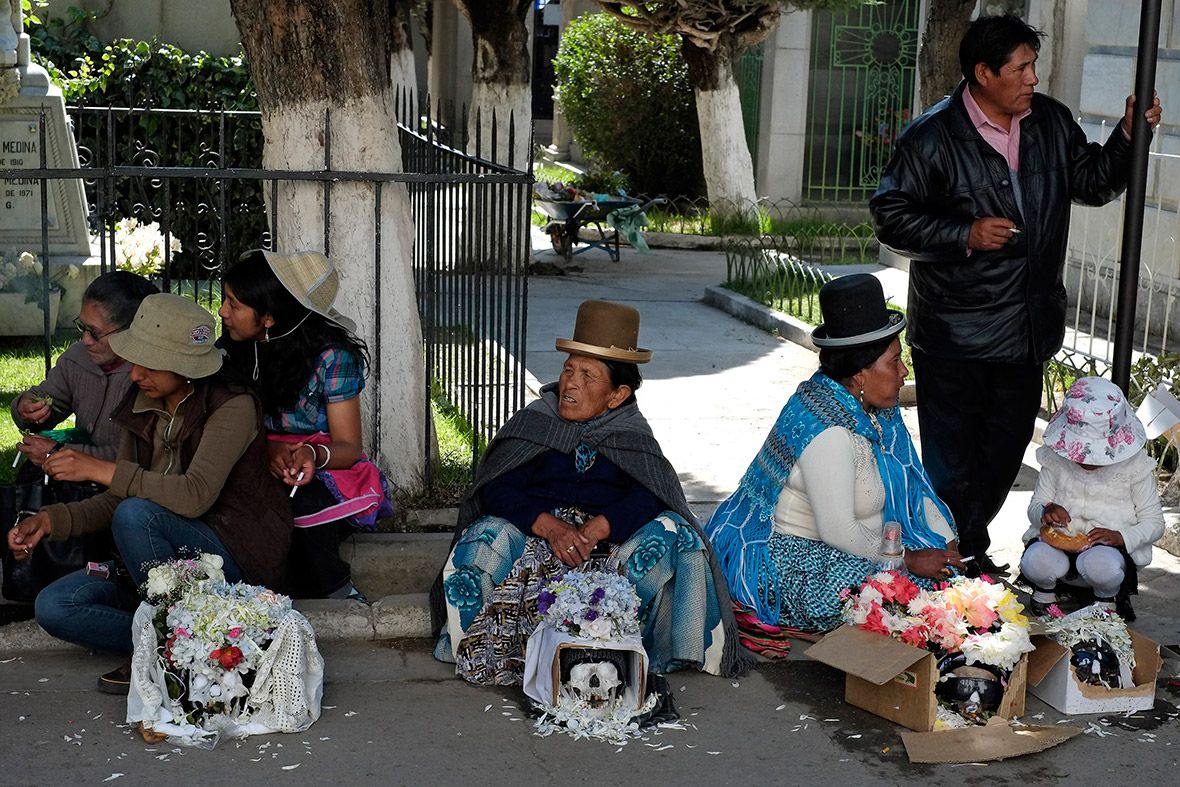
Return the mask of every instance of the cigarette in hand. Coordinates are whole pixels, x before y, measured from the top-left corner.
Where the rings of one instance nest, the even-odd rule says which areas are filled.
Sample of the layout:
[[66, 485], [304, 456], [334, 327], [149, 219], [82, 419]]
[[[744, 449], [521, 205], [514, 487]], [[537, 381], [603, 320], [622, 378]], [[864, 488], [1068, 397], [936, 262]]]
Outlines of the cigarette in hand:
[[18, 450], [12, 464], [12, 468], [16, 468], [21, 458], [21, 454]]
[[1011, 227], [1013, 228], [1009, 228], [1012, 235], [1020, 234], [1021, 230], [1015, 227]]
[[[295, 493], [299, 487], [293, 485], [290, 493], [288, 498], [293, 498]], [[302, 481], [304, 479], [305, 475], [303, 471], [301, 471], [296, 478], [296, 482]]]
[[965, 563], [971, 562], [971, 561], [975, 560], [975, 556], [968, 556], [964, 557], [960, 557], [960, 562]]

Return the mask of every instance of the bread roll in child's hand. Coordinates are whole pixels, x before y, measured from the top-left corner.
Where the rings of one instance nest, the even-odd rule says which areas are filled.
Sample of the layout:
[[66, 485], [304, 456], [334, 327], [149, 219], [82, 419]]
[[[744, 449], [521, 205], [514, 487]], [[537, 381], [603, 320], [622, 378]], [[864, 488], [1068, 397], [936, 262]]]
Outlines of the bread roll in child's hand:
[[1058, 526], [1046, 524], [1040, 528], [1039, 534], [1042, 541], [1056, 548], [1066, 551], [1079, 551], [1089, 546], [1090, 541], [1087, 534], [1075, 531], [1070, 525]]

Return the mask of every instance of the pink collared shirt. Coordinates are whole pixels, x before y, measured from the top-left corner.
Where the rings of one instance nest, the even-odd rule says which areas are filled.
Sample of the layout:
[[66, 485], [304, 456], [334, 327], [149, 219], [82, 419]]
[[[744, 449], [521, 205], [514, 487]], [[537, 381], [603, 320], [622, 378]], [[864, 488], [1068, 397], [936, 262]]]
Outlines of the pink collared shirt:
[[963, 99], [966, 110], [973, 124], [985, 141], [1005, 158], [1011, 170], [1019, 172], [1020, 121], [1031, 113], [1031, 108], [1012, 117], [1010, 130], [1006, 130], [989, 119], [973, 97], [969, 86], [963, 92]]

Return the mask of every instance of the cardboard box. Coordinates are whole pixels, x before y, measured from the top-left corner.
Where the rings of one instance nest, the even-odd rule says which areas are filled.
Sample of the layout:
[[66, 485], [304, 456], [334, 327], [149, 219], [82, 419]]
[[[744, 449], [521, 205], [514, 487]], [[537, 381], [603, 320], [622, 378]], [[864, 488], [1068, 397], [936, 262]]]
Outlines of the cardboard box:
[[1108, 689], [1079, 682], [1070, 661], [1070, 651], [1047, 636], [1041, 635], [1031, 636], [1037, 651], [1029, 655], [1028, 678], [1029, 692], [1064, 714], [1120, 712], [1151, 709], [1155, 701], [1155, 683], [1162, 664], [1159, 644], [1131, 630], [1130, 632], [1136, 663], [1132, 676], [1135, 686], [1116, 689]]
[[910, 762], [935, 763], [962, 763], [1004, 759], [1047, 749], [1081, 733], [1080, 728], [1059, 725], [1010, 727], [1008, 722], [1024, 712], [1027, 656], [1023, 657], [1012, 672], [997, 715], [985, 725], [959, 729], [933, 731], [938, 701], [933, 691], [939, 675], [933, 654], [895, 639], [850, 626], [842, 626], [808, 649], [807, 656], [846, 672], [845, 701], [916, 731], [901, 734]]
[[[938, 703], [934, 691], [939, 675], [934, 655], [927, 651], [882, 635], [845, 625], [829, 634], [808, 650], [807, 656], [846, 672], [845, 701], [916, 731], [933, 731]], [[1027, 660], [1023, 658], [1012, 672], [997, 714], [1005, 719], [1015, 718], [1024, 713]]]

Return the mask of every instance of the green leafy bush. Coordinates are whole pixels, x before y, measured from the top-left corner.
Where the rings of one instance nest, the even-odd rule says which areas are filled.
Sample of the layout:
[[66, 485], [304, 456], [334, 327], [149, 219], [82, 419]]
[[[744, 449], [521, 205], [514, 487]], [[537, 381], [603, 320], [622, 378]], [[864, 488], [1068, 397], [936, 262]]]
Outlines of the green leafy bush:
[[[172, 45], [123, 39], [104, 44], [86, 29], [94, 13], [71, 7], [65, 16], [27, 23], [35, 61], [45, 67], [71, 107], [75, 134], [83, 164], [134, 166], [216, 167], [260, 167], [263, 141], [260, 118], [254, 114], [225, 116], [225, 145], [220, 144], [221, 110], [256, 112], [257, 103], [244, 56], [224, 57], [201, 52], [188, 53]], [[223, 251], [232, 257], [248, 247], [261, 245], [268, 230], [260, 181], [232, 180], [221, 186], [216, 180], [173, 179], [165, 190], [163, 181], [146, 178], [117, 179], [114, 201], [99, 201], [96, 183], [86, 184], [88, 201], [104, 214], [92, 218], [92, 232], [128, 217], [146, 223], [157, 222], [180, 240], [182, 251], [174, 256], [168, 274], [171, 278], [206, 278], [215, 274], [223, 253], [219, 243], [223, 225], [231, 247]], [[98, 107], [127, 107], [139, 110], [202, 110], [194, 113], [105, 113]], [[112, 161], [109, 137], [115, 139]]]
[[587, 14], [573, 21], [564, 32], [554, 64], [557, 77], [556, 100], [582, 149], [605, 171], [621, 170], [637, 193], [679, 195], [700, 193], [703, 183], [700, 142], [694, 95], [680, 48], [680, 36], [650, 36], [632, 31], [604, 14]]

